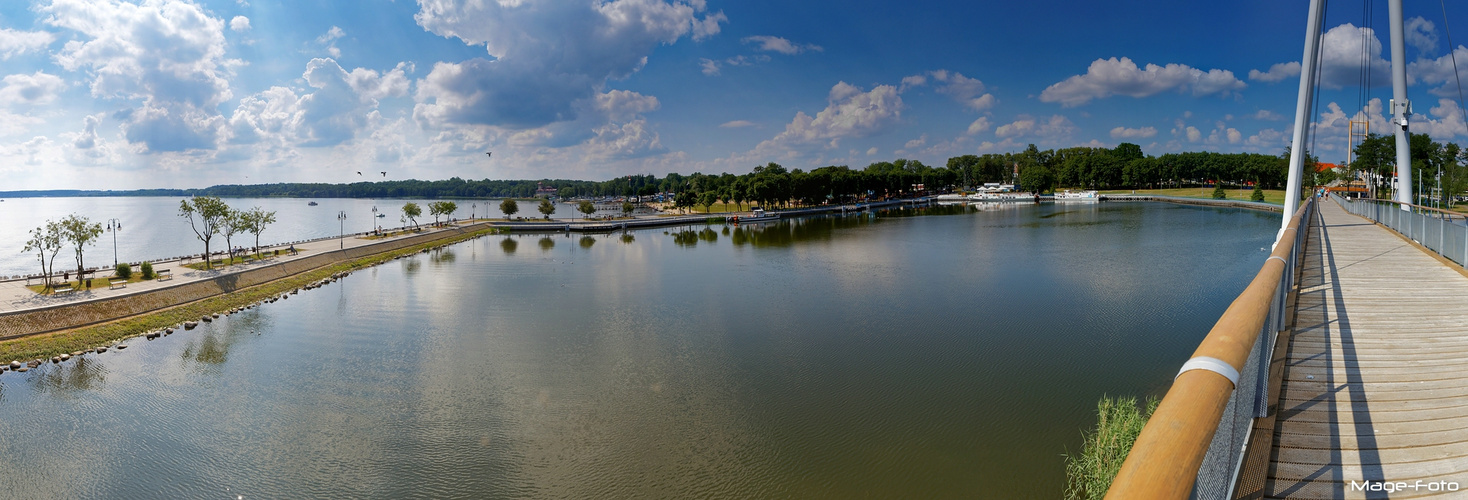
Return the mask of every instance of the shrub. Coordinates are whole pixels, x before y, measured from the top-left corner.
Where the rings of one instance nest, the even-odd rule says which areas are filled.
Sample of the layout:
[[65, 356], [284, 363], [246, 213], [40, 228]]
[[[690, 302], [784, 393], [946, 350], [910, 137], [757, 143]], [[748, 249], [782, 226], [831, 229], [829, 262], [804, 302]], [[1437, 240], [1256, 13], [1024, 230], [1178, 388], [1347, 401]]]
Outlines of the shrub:
[[1216, 183], [1216, 187], [1212, 194], [1212, 199], [1226, 199], [1227, 197], [1226, 191], [1224, 189], [1221, 182]]
[[121, 263], [116, 266], [115, 273], [116, 276], [125, 279], [131, 279], [132, 271], [130, 265], [126, 263]]
[[1257, 202], [1261, 202], [1265, 200], [1265, 196], [1263, 191], [1260, 185], [1256, 183], [1256, 185], [1250, 197], [1251, 200]]
[[154, 279], [155, 273], [153, 268], [150, 262], [143, 262], [141, 265], [141, 275], [142, 279], [147, 280]]

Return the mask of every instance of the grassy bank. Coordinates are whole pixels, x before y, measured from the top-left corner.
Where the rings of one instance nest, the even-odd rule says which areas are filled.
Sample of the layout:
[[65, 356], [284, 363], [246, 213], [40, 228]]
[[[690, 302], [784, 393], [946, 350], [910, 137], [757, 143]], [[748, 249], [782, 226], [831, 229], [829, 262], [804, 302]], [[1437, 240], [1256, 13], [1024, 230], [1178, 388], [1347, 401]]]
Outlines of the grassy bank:
[[1081, 455], [1066, 455], [1067, 483], [1064, 496], [1067, 500], [1102, 499], [1141, 431], [1159, 403], [1158, 398], [1150, 397], [1145, 402], [1145, 407], [1139, 407], [1135, 398], [1117, 398], [1103, 397], [1097, 405], [1098, 422], [1094, 429], [1084, 434]]
[[340, 262], [295, 275], [248, 288], [136, 316], [90, 326], [0, 342], [0, 359], [9, 360], [44, 359], [56, 355], [108, 344], [113, 341], [172, 326], [207, 315], [257, 303], [326, 278], [336, 273], [368, 267], [430, 248], [458, 242], [484, 235], [504, 232], [498, 228], [488, 228], [481, 230], [353, 260]]
[[[1158, 189], [1119, 190], [1100, 191], [1099, 194], [1125, 194], [1169, 196], [1191, 198], [1212, 199], [1213, 188], [1204, 188]], [[1238, 201], [1251, 201], [1252, 189], [1226, 189], [1227, 199]], [[1283, 206], [1285, 196], [1283, 190], [1263, 190], [1265, 197], [1264, 202]]]

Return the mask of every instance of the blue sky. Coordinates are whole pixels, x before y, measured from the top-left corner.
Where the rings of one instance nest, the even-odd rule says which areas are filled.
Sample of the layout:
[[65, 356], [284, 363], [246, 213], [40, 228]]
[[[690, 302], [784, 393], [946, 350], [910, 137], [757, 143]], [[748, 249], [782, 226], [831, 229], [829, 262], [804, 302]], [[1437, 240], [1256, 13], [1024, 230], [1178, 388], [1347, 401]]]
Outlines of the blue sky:
[[[1290, 140], [1307, 2], [894, 2], [886, 1], [552, 0], [36, 0], [0, 2], [0, 169], [5, 189], [196, 187], [225, 183], [322, 182], [415, 178], [607, 178], [627, 174], [746, 172], [769, 161], [803, 169], [907, 158], [941, 166], [952, 155], [1014, 152], [1033, 142], [1043, 148], [1139, 143], [1148, 154], [1201, 150], [1279, 154]], [[1362, 3], [1333, 2], [1327, 17], [1322, 102], [1312, 115], [1317, 151], [1327, 162], [1344, 160], [1347, 118], [1358, 115], [1385, 131], [1380, 102], [1389, 98], [1385, 2], [1377, 2], [1368, 27]], [[1441, 9], [1408, 5], [1408, 52], [1414, 130], [1459, 143], [1466, 137]], [[1372, 57], [1372, 87], [1363, 106], [1360, 82], [1363, 42]], [[1468, 30], [1460, 30], [1457, 52], [1468, 74]], [[1468, 10], [1455, 8], [1447, 27], [1466, 25]]]

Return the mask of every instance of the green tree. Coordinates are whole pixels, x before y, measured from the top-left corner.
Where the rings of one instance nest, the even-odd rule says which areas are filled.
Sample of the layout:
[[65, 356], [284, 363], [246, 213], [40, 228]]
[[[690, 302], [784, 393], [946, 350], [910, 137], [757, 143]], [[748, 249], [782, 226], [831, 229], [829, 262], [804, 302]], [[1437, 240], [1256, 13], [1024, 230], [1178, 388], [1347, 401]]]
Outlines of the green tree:
[[232, 237], [236, 234], [248, 232], [248, 227], [247, 222], [243, 217], [241, 212], [232, 209], [227, 212], [225, 220], [220, 229], [220, 233], [226, 238], [226, 244], [228, 251], [229, 259], [229, 263], [233, 263], [233, 259], [235, 254], [235, 249], [232, 243]]
[[1212, 199], [1226, 199], [1227, 195], [1223, 185], [1222, 181], [1215, 181], [1215, 189], [1212, 193]]
[[258, 257], [259, 241], [260, 234], [271, 224], [276, 223], [276, 211], [265, 212], [261, 207], [256, 206], [240, 214], [246, 225], [246, 231], [253, 234], [255, 243], [254, 246], [257, 250]]
[[209, 250], [211, 238], [219, 233], [231, 209], [220, 198], [213, 196], [199, 196], [181, 201], [180, 210], [178, 215], [187, 219], [196, 235], [205, 245], [204, 259], [206, 268], [210, 267]]
[[578, 205], [578, 211], [582, 213], [585, 216], [589, 216], [595, 212], [596, 208], [592, 202], [587, 200], [581, 200]]
[[544, 215], [545, 219], [549, 220], [556, 210], [555, 204], [548, 199], [541, 199], [537, 210]]
[[429, 204], [430, 213], [434, 218], [434, 225], [439, 226], [439, 219], [441, 216], [446, 217], [456, 211], [458, 207], [456, 203], [451, 201], [437, 201]]
[[413, 202], [408, 202], [402, 207], [403, 217], [408, 222], [410, 222], [417, 228], [416, 218], [422, 215], [422, 211], [419, 205]]
[[499, 207], [501, 212], [506, 215], [507, 220], [511, 219], [513, 215], [519, 211], [517, 202], [512, 198], [506, 198], [501, 203]]
[[1021, 171], [1021, 176], [1020, 183], [1023, 189], [1039, 194], [1051, 190], [1054, 183], [1054, 176], [1047, 167], [1036, 165], [1028, 167]]
[[36, 252], [41, 268], [44, 282], [47, 289], [51, 288], [51, 276], [54, 272], [54, 260], [63, 246], [63, 238], [61, 224], [48, 220], [45, 224], [30, 231], [31, 237], [26, 243], [23, 252]]
[[630, 216], [635, 210], [635, 205], [628, 201], [624, 201], [621, 206], [622, 210], [624, 216]]
[[1258, 202], [1262, 202], [1266, 199], [1260, 183], [1256, 182], [1253, 190], [1250, 197], [1252, 201]]
[[77, 264], [79, 280], [85, 268], [83, 259], [84, 247], [89, 244], [94, 244], [103, 232], [102, 224], [90, 221], [87, 217], [72, 213], [60, 221], [62, 238], [74, 245], [75, 257]]
[[698, 196], [698, 204], [703, 205], [706, 213], [710, 212], [712, 204], [716, 203], [718, 197], [716, 193], [712, 191], [705, 191]]

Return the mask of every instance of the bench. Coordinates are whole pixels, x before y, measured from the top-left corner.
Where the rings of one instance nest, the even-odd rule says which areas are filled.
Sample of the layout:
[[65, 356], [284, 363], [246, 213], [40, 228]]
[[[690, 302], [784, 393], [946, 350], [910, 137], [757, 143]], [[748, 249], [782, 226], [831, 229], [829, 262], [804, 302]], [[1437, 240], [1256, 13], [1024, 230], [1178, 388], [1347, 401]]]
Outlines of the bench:
[[156, 271], [156, 281], [164, 281], [172, 279], [171, 269], [166, 268]]
[[128, 279], [115, 276], [107, 278], [110, 289], [126, 288]]
[[53, 295], [70, 293], [77, 291], [71, 284], [67, 283], [67, 284], [58, 285], [51, 290]]

